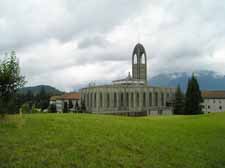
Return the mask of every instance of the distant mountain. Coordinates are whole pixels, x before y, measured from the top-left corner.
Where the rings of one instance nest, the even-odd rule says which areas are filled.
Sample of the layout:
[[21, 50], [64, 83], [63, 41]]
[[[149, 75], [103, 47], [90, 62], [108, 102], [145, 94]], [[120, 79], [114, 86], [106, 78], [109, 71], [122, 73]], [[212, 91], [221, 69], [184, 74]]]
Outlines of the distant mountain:
[[39, 86], [25, 87], [19, 90], [19, 93], [25, 94], [29, 91], [30, 91], [35, 95], [39, 93], [40, 93], [41, 89], [44, 88], [46, 93], [49, 94], [54, 95], [58, 95], [63, 94], [63, 92], [51, 86], [45, 85], [37, 85]]
[[[181, 86], [182, 90], [186, 90], [188, 79], [188, 78], [192, 75], [184, 72], [180, 73], [176, 73], [160, 74], [156, 76], [151, 78], [149, 84], [152, 86], [172, 87], [176, 87], [179, 84]], [[194, 73], [197, 78], [199, 82], [200, 88], [203, 90], [225, 90], [225, 76], [223, 75], [219, 75], [215, 72], [211, 71], [199, 71]]]

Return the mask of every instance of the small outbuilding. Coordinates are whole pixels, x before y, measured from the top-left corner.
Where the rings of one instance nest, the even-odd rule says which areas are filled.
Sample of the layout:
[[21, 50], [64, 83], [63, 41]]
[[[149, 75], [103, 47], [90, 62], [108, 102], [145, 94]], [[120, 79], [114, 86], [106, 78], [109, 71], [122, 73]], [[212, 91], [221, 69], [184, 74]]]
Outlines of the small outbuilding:
[[203, 104], [203, 109], [204, 113], [217, 112], [225, 112], [225, 91], [202, 91], [203, 102], [202, 106]]
[[50, 105], [52, 105], [52, 104], [56, 106], [56, 111], [59, 112], [74, 112], [79, 110], [80, 108], [80, 93], [74, 92], [72, 93], [67, 93], [61, 96], [52, 96], [50, 99]]

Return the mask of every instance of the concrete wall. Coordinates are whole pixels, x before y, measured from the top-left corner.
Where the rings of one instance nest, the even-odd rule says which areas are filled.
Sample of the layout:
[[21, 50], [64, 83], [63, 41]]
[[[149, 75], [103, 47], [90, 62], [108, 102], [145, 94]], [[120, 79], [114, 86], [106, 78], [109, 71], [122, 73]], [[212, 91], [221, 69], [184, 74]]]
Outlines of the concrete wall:
[[85, 88], [81, 90], [81, 99], [85, 104], [87, 111], [93, 113], [121, 113], [134, 112], [132, 113], [141, 112], [146, 112], [146, 114], [154, 115], [155, 114], [172, 114], [172, 109], [169, 107], [167, 107], [167, 102], [171, 101], [174, 97], [175, 89], [171, 88], [150, 87], [143, 85], [107, 85], [103, 86], [97, 86], [93, 87]]
[[202, 105], [203, 105], [203, 109], [204, 113], [215, 112], [225, 112], [225, 99], [204, 99], [204, 101]]

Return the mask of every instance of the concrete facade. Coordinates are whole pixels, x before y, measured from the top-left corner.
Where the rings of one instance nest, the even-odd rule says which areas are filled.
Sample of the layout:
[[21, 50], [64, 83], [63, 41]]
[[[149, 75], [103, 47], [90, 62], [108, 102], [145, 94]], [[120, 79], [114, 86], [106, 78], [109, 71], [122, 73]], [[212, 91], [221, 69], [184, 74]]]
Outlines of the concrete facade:
[[151, 87], [144, 85], [143, 86], [139, 85], [122, 85], [120, 86], [116, 85], [107, 85], [103, 86], [98, 86], [82, 89], [81, 98], [85, 103], [86, 108], [87, 112], [96, 113], [108, 113], [112, 114], [119, 113], [127, 113], [132, 115], [132, 113], [141, 113], [144, 115], [170, 114], [172, 114], [172, 108], [170, 107], [175, 91], [173, 88], [167, 88]]
[[67, 93], [61, 96], [52, 96], [50, 99], [50, 105], [52, 105], [52, 104], [56, 106], [56, 111], [60, 113], [61, 112], [63, 112], [65, 108], [69, 111], [66, 112], [74, 112], [78, 111], [81, 105], [80, 96], [80, 94], [78, 93]]
[[225, 91], [202, 91], [203, 103], [202, 102], [203, 108], [204, 113], [219, 112], [225, 112]]
[[142, 44], [137, 44], [134, 49], [132, 56], [132, 73], [133, 77], [129, 74], [127, 78], [119, 80], [113, 81], [111, 85], [95, 86], [90, 86], [81, 90], [81, 100], [85, 105], [87, 112], [94, 113], [110, 114], [133, 115], [137, 116], [142, 115], [167, 115], [172, 114], [172, 109], [171, 105], [173, 100], [176, 89], [172, 88], [152, 87], [148, 86], [147, 75], [147, 56], [144, 48]]

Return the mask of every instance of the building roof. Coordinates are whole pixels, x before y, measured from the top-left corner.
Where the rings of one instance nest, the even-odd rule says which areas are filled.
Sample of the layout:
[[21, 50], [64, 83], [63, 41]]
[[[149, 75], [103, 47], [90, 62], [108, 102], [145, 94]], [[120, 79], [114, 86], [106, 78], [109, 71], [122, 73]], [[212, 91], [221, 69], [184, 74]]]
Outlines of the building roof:
[[74, 92], [72, 93], [67, 93], [63, 95], [59, 96], [53, 96], [49, 99], [52, 101], [59, 100], [79, 100], [80, 98], [80, 93]]
[[80, 93], [74, 92], [76, 93], [67, 93], [61, 96], [63, 98], [61, 99], [68, 100], [79, 100], [80, 98]]
[[62, 96], [53, 96], [49, 98], [51, 99], [49, 100], [54, 101], [60, 98]]
[[206, 99], [225, 99], [225, 91], [202, 91], [202, 97]]

